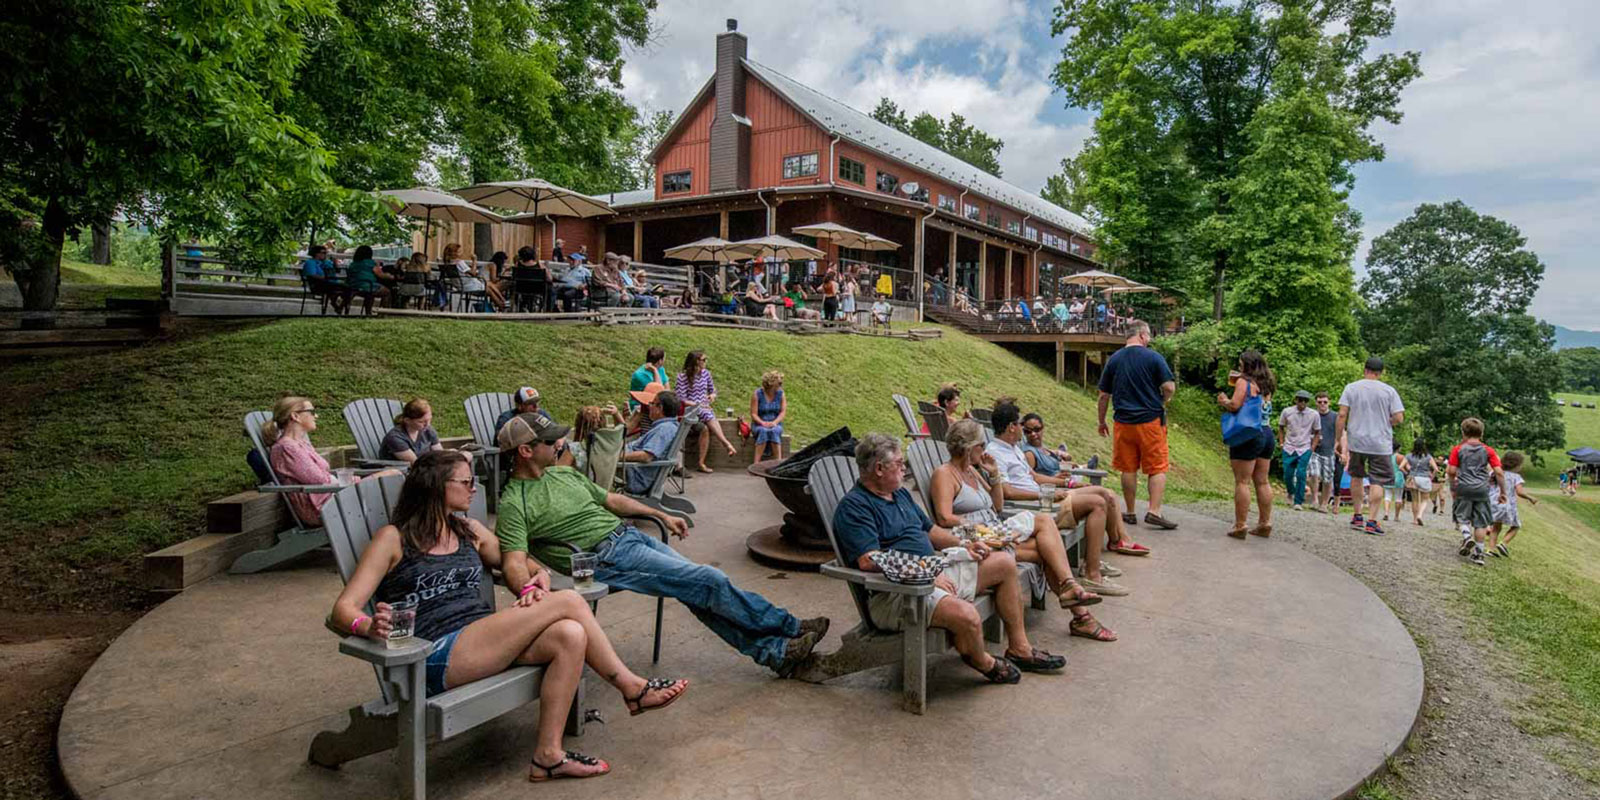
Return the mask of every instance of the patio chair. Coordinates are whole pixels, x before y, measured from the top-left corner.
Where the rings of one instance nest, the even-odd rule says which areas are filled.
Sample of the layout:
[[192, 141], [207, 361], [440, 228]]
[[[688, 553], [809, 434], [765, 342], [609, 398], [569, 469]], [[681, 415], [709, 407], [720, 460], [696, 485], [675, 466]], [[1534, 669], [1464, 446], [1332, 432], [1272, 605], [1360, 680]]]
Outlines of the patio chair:
[[381, 446], [383, 438], [394, 425], [394, 418], [402, 413], [403, 405], [399, 400], [380, 398], [367, 398], [353, 401], [343, 407], [343, 415], [355, 441], [360, 455], [359, 461], [370, 466], [383, 466], [404, 467], [409, 466], [407, 462], [385, 458]]
[[399, 307], [404, 308], [412, 304], [421, 309], [431, 293], [427, 285], [428, 279], [428, 273], [419, 271], [407, 271], [401, 274], [400, 282], [396, 289], [397, 303]]
[[909, 399], [898, 393], [890, 395], [907, 429], [906, 437], [916, 440], [928, 437], [930, 434], [922, 432], [914, 414]]
[[269, 452], [261, 437], [260, 430], [262, 425], [271, 418], [271, 411], [250, 411], [244, 418], [245, 432], [271, 479], [269, 483], [258, 487], [259, 492], [279, 494], [291, 520], [291, 528], [277, 533], [275, 542], [271, 546], [242, 554], [229, 567], [228, 572], [235, 574], [249, 574], [273, 567], [328, 544], [328, 535], [325, 527], [304, 525], [289, 504], [288, 495], [295, 492], [318, 493], [331, 493], [343, 488], [337, 485], [292, 485], [282, 483], [271, 466]]
[[[929, 655], [954, 652], [946, 631], [931, 628], [920, 603], [908, 604], [900, 632], [878, 629], [869, 618], [869, 592], [885, 592], [922, 597], [932, 593], [933, 585], [907, 585], [891, 582], [880, 573], [863, 571], [845, 564], [833, 523], [834, 513], [841, 499], [860, 477], [854, 459], [832, 455], [816, 461], [808, 478], [808, 490], [816, 502], [836, 558], [820, 568], [825, 576], [845, 581], [861, 621], [843, 636], [843, 643], [837, 651], [815, 657], [811, 664], [795, 674], [796, 678], [815, 683], [897, 662], [902, 666], [902, 707], [916, 715], [925, 713], [927, 703], [926, 680]], [[1002, 642], [1002, 627], [991, 592], [976, 597], [974, 605], [982, 621], [986, 641]]]
[[512, 266], [513, 305], [515, 310], [523, 312], [542, 311], [550, 311], [552, 306], [550, 273], [542, 267]]
[[591, 311], [601, 307], [610, 307], [618, 304], [618, 298], [614, 295], [609, 287], [596, 276], [591, 275], [587, 283], [587, 294], [585, 300], [585, 308]]
[[929, 432], [929, 437], [938, 441], [944, 441], [947, 435], [949, 424], [946, 414], [939, 406], [923, 401], [917, 401], [917, 410]]
[[976, 420], [986, 428], [992, 430], [992, 408], [972, 408], [970, 411], [971, 417]]
[[[538, 699], [544, 671], [543, 666], [514, 666], [498, 674], [427, 697], [425, 690], [425, 662], [432, 644], [420, 637], [396, 647], [362, 637], [346, 636], [339, 643], [340, 652], [370, 663], [378, 680], [379, 697], [348, 710], [349, 722], [343, 731], [320, 731], [311, 742], [308, 757], [313, 764], [336, 769], [345, 762], [394, 748], [403, 797], [420, 800], [426, 797], [427, 743], [449, 739]], [[404, 479], [392, 476], [341, 488], [325, 507], [327, 529], [342, 580], [347, 583], [372, 535], [388, 521]], [[585, 719], [583, 684], [581, 680], [566, 726], [567, 735], [581, 736]], [[480, 594], [492, 606], [496, 605], [493, 577], [486, 571], [480, 578]], [[592, 604], [607, 593], [606, 586], [597, 585], [581, 592]], [[485, 515], [481, 494], [475, 497], [471, 516], [482, 519]], [[572, 588], [567, 576], [552, 576], [552, 588]]]
[[491, 511], [495, 508], [503, 480], [503, 460], [497, 445], [495, 423], [502, 413], [512, 408], [513, 400], [509, 393], [499, 392], [485, 392], [468, 397], [464, 402], [469, 427], [480, 452], [487, 479], [488, 506]]

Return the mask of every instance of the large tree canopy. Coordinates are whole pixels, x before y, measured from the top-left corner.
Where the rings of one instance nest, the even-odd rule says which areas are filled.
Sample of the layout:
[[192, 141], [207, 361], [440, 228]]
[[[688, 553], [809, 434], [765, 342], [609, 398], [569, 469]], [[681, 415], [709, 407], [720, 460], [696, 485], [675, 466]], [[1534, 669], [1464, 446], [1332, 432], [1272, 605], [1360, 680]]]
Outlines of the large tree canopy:
[[924, 111], [909, 119], [904, 111], [888, 98], [884, 96], [871, 114], [874, 119], [948, 153], [998, 178], [1002, 172], [997, 158], [1004, 145], [1003, 140], [993, 137], [969, 123], [964, 116], [952, 112], [948, 120], [942, 120]]
[[1224, 318], [1230, 346], [1255, 346], [1284, 361], [1307, 361], [1349, 355], [1355, 344], [1349, 317], [1355, 306], [1349, 262], [1356, 242], [1355, 216], [1345, 203], [1354, 164], [1383, 157], [1370, 129], [1375, 120], [1397, 121], [1399, 91], [1419, 74], [1416, 53], [1370, 55], [1368, 45], [1391, 32], [1395, 17], [1388, 0], [1142, 0], [1064, 0], [1056, 10], [1052, 32], [1068, 37], [1053, 78], [1072, 104], [1098, 112], [1093, 133], [1080, 157], [1086, 197], [1097, 210], [1103, 255], [1124, 265], [1138, 279], [1212, 296], [1212, 315]]
[[1371, 302], [1361, 318], [1362, 335], [1371, 351], [1380, 353], [1419, 396], [1406, 398], [1426, 433], [1436, 441], [1453, 439], [1460, 420], [1473, 415], [1486, 421], [1489, 441], [1509, 449], [1548, 450], [1560, 447], [1564, 439], [1562, 418], [1552, 396], [1562, 381], [1561, 361], [1554, 349], [1554, 330], [1525, 313], [1542, 279], [1543, 267], [1515, 226], [1455, 202], [1425, 205], [1373, 241], [1362, 293]]

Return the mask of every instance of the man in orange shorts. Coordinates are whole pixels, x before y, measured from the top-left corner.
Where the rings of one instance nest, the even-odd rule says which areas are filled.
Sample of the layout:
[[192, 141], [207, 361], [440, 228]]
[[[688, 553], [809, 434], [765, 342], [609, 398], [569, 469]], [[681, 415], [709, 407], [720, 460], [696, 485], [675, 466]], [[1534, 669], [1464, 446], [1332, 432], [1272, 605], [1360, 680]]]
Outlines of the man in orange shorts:
[[1134, 321], [1124, 347], [1107, 360], [1099, 381], [1099, 434], [1104, 437], [1111, 434], [1106, 422], [1107, 406], [1114, 406], [1113, 468], [1119, 471], [1126, 509], [1121, 518], [1128, 524], [1136, 524], [1135, 504], [1139, 472], [1143, 471], [1147, 477], [1149, 500], [1143, 522], [1160, 529], [1172, 529], [1178, 526], [1160, 515], [1169, 461], [1165, 408], [1175, 391], [1175, 379], [1165, 358], [1148, 347], [1152, 334], [1146, 322]]

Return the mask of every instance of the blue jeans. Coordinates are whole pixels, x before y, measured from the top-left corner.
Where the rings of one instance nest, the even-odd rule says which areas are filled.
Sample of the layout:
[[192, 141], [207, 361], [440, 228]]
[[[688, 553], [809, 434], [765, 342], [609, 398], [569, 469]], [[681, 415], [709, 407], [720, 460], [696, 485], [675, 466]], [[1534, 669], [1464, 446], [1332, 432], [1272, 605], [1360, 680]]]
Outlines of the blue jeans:
[[635, 294], [632, 298], [632, 306], [657, 309], [660, 308], [660, 299], [652, 295], [640, 294]]
[[730, 645], [762, 665], [774, 669], [783, 659], [788, 639], [799, 636], [799, 620], [783, 608], [777, 607], [760, 595], [734, 587], [726, 574], [716, 568], [691, 562], [675, 550], [627, 525], [595, 548], [598, 559], [595, 578], [614, 590], [621, 589], [651, 596], [674, 598], [684, 604], [700, 621]]
[[1311, 453], [1310, 449], [1297, 454], [1292, 454], [1286, 451], [1282, 452], [1282, 465], [1283, 477], [1294, 505], [1301, 505], [1305, 502], [1307, 474]]

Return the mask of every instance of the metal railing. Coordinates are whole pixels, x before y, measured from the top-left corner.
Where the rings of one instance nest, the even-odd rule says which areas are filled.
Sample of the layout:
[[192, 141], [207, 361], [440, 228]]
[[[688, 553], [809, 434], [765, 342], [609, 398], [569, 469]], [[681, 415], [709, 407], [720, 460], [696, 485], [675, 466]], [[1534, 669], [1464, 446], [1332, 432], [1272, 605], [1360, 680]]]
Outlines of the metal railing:
[[1097, 296], [1062, 298], [1062, 302], [1024, 299], [975, 301], [961, 288], [930, 280], [925, 300], [927, 310], [940, 319], [976, 333], [1031, 333], [1123, 336], [1130, 331], [1132, 322], [1145, 321], [1156, 332], [1165, 331], [1166, 314], [1103, 303]]

